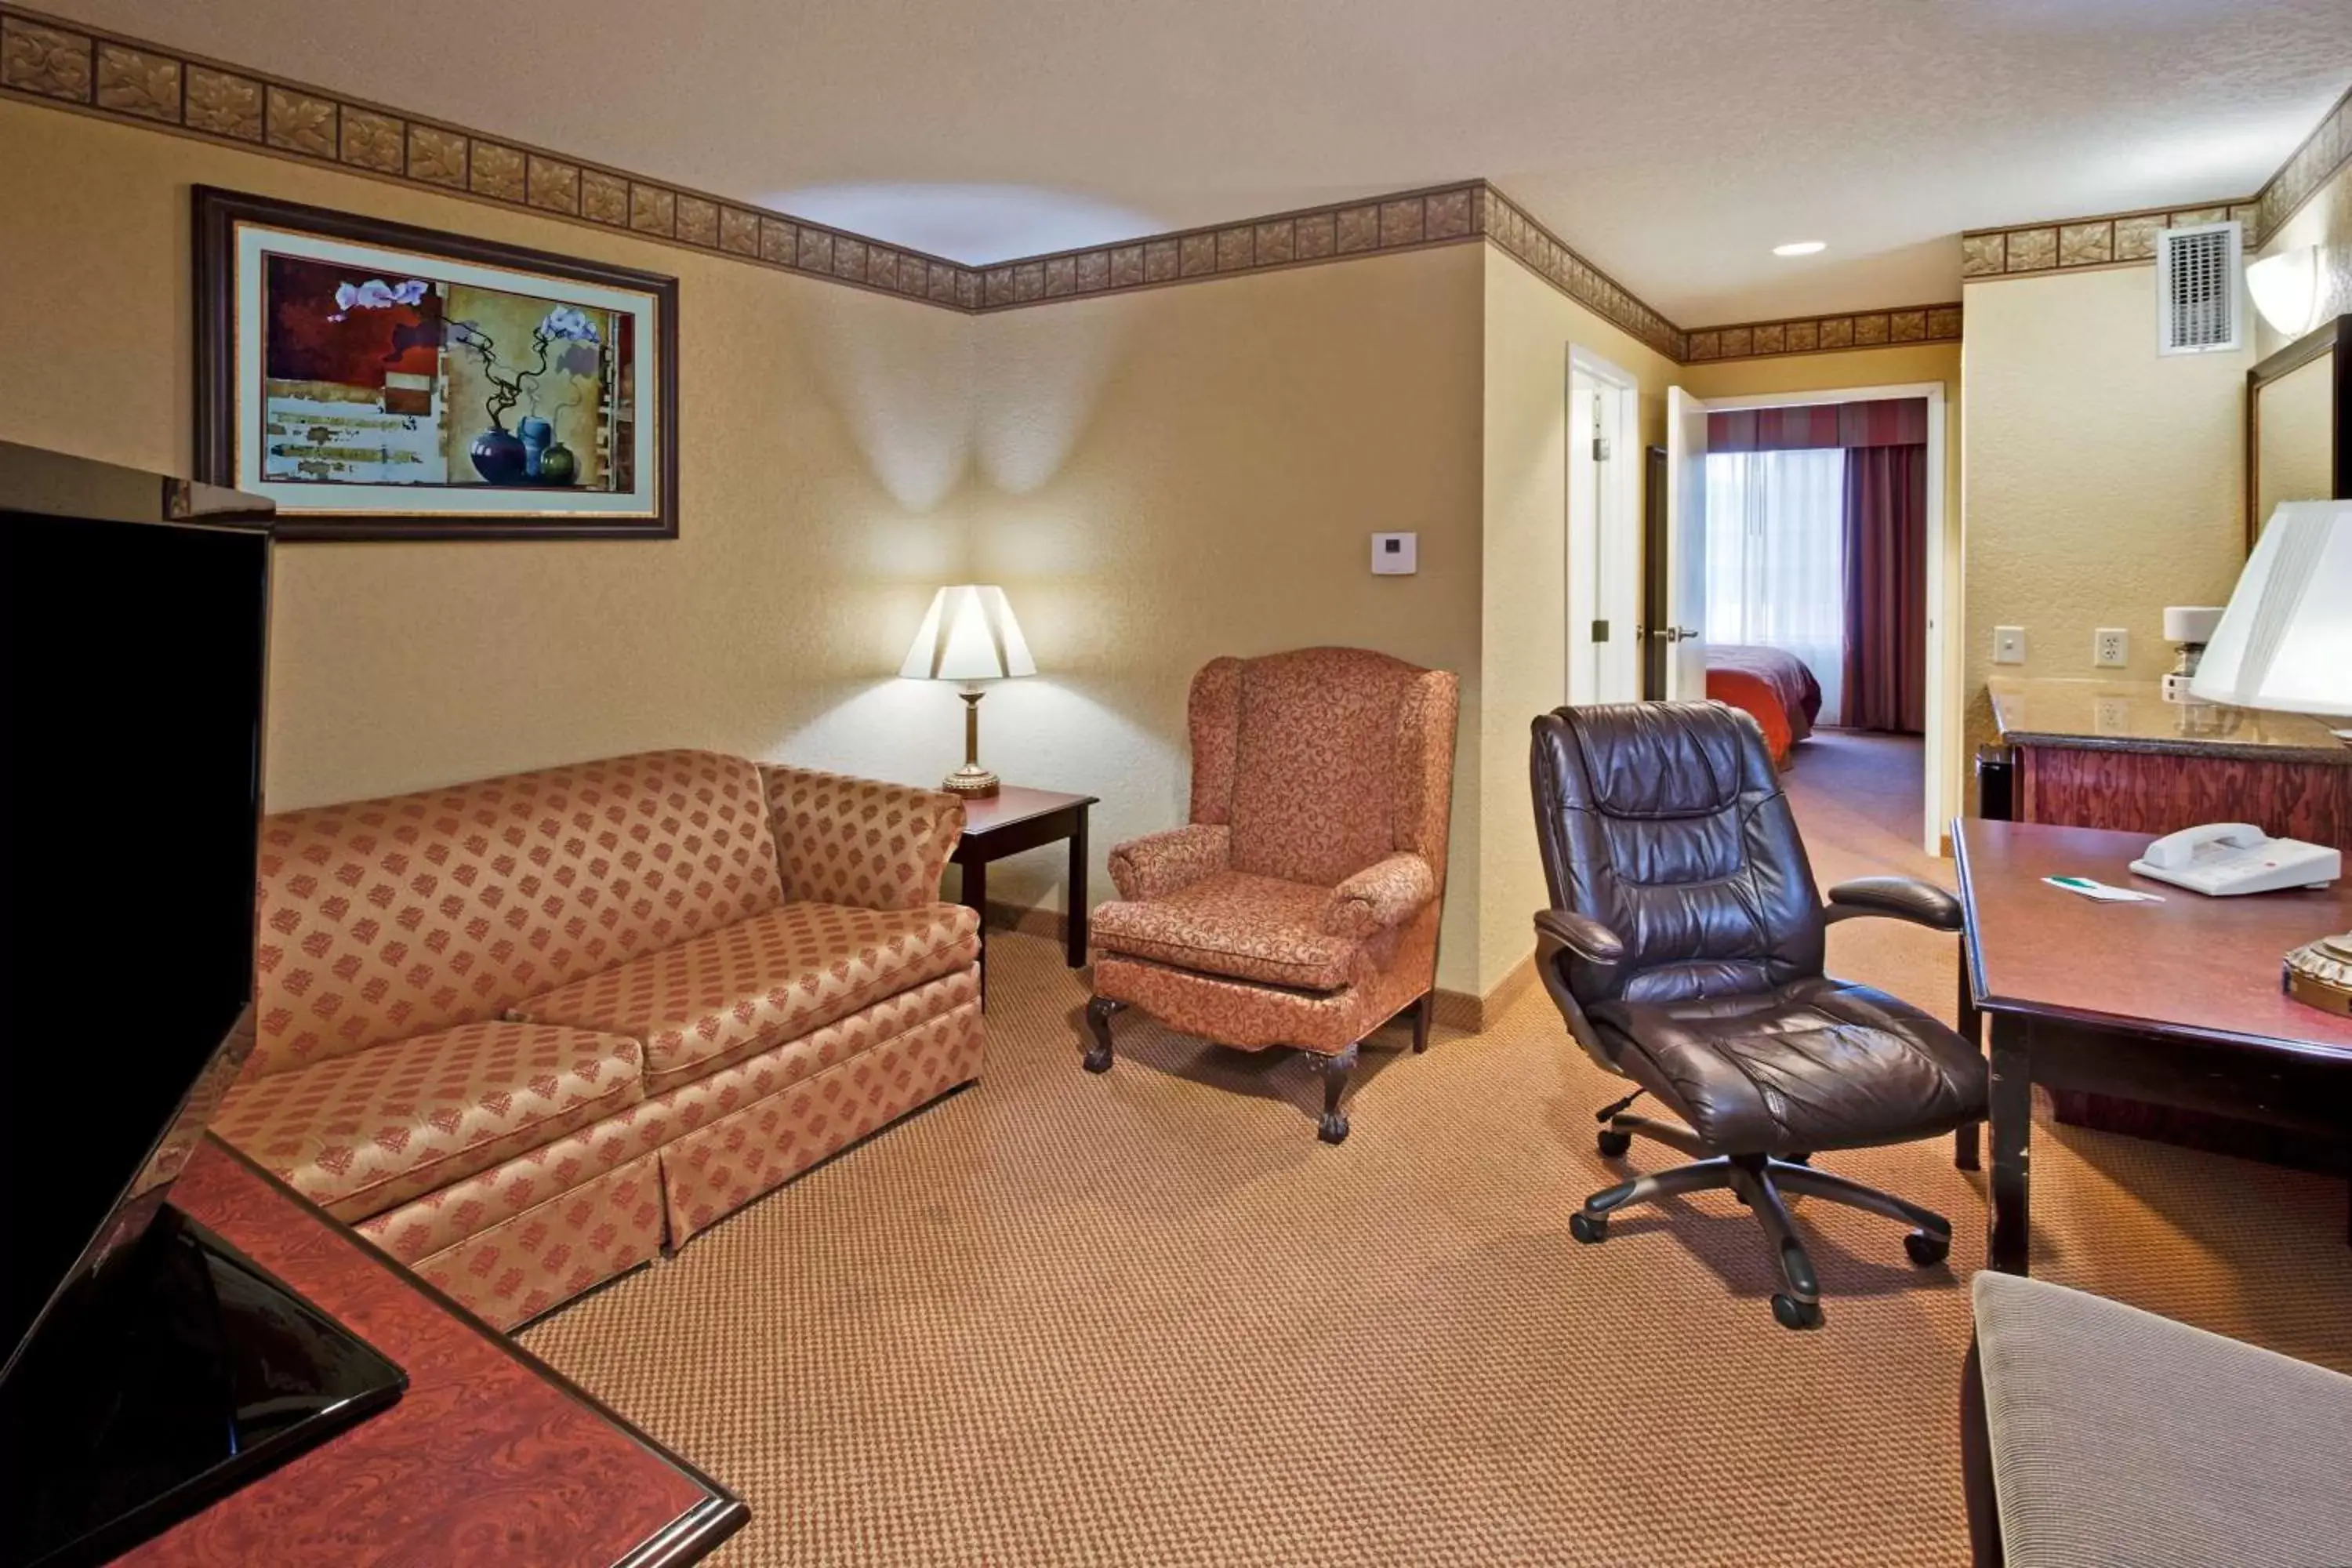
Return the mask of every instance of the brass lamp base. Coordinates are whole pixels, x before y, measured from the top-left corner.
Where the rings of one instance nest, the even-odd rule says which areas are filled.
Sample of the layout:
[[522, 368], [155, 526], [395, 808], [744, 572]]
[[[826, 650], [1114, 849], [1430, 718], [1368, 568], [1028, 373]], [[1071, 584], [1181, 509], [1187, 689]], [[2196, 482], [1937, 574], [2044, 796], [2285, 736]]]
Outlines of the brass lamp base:
[[994, 773], [969, 763], [942, 779], [940, 787], [947, 792], [969, 798], [994, 797], [1000, 791], [1000, 779]]
[[959, 692], [967, 706], [965, 729], [966, 760], [963, 766], [942, 780], [941, 789], [966, 798], [986, 798], [997, 795], [1000, 790], [1000, 780], [994, 773], [982, 767], [978, 761], [978, 708], [985, 689], [972, 683]]
[[2352, 1017], [2352, 931], [2320, 939], [2289, 953], [2284, 962], [2284, 988], [2288, 995], [2308, 1005], [2336, 1016]]

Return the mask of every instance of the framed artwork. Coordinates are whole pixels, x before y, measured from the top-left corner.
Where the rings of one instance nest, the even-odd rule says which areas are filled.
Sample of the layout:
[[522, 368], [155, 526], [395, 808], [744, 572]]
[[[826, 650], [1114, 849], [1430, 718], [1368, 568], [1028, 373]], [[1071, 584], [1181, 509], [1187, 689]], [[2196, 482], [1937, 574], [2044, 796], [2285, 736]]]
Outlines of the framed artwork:
[[196, 407], [198, 479], [270, 498], [278, 506], [279, 537], [319, 539], [675, 538], [677, 534], [676, 279], [200, 185], [194, 192], [198, 340]]

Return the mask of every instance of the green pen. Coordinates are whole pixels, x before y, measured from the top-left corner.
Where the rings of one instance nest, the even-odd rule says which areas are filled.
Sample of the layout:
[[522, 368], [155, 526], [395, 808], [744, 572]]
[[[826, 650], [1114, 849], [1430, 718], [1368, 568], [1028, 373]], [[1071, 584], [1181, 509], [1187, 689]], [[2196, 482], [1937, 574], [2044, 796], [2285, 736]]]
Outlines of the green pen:
[[2058, 875], [2042, 879], [2048, 884], [2101, 901], [2158, 902], [2164, 901], [2163, 896], [2103, 883], [2092, 879], [2073, 875]]

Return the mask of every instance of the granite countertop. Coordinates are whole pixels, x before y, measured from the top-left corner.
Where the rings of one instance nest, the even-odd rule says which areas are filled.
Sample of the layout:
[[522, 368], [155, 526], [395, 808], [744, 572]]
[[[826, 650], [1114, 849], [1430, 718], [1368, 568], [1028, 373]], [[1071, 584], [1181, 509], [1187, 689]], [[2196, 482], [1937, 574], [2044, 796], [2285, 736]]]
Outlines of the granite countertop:
[[2225, 756], [2256, 760], [2307, 762], [2352, 767], [2352, 745], [2335, 737], [2327, 721], [2309, 716], [2201, 703], [2181, 704], [2165, 700], [2158, 681], [2043, 679], [1995, 679], [1987, 683], [1996, 725], [2005, 742], [2089, 749]]

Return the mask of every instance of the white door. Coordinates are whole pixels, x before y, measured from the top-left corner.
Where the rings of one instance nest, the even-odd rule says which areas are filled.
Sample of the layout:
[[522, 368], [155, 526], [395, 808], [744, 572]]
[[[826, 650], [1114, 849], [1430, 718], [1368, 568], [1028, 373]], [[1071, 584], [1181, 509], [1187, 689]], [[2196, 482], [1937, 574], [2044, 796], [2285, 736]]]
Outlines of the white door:
[[1667, 626], [1649, 628], [1650, 636], [1667, 641], [1665, 695], [1668, 700], [1703, 700], [1706, 696], [1706, 663], [1702, 636], [1706, 609], [1706, 521], [1707, 430], [1707, 405], [1679, 388], [1669, 388], [1666, 426], [1666, 540]]
[[1568, 504], [1564, 557], [1568, 658], [1565, 700], [1579, 707], [1600, 701], [1600, 651], [1592, 636], [1601, 611], [1600, 510], [1600, 468], [1592, 437], [1601, 397], [1591, 376], [1572, 360], [1566, 430]]
[[1614, 365], [1580, 346], [1572, 346], [1568, 440], [1569, 523], [1567, 535], [1570, 666], [1567, 683], [1572, 703], [1632, 701], [1640, 698], [1641, 668], [1637, 625], [1641, 603], [1642, 547], [1639, 495], [1641, 454], [1636, 384]]

